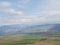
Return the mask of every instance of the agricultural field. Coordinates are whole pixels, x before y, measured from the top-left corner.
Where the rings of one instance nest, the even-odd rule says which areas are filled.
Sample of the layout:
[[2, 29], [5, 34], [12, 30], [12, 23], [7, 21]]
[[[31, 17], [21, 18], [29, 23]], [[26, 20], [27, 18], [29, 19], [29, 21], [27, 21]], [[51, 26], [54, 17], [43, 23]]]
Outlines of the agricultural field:
[[50, 35], [50, 37], [46, 35], [37, 34], [33, 35], [35, 34], [30, 35], [32, 34], [21, 34], [17, 35], [10, 35], [4, 36], [0, 36], [0, 45], [41, 45], [39, 44], [44, 45], [56, 45], [54, 44], [59, 45], [60, 45], [60, 35], [58, 34], [55, 35], [55, 34]]

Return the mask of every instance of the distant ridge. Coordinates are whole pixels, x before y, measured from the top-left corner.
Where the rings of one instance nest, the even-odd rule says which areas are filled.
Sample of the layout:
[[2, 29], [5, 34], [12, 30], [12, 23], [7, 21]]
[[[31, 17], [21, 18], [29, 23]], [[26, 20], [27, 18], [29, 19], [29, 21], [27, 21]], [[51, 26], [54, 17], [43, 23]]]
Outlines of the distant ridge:
[[21, 25], [15, 24], [17, 25], [8, 25], [0, 26], [0, 35], [9, 34], [22, 34], [27, 33], [25, 34], [32, 33], [41, 33], [46, 32], [50, 32], [54, 33], [55, 32], [60, 32], [60, 24], [51, 24], [39, 25], [32, 25], [34, 26], [30, 25]]

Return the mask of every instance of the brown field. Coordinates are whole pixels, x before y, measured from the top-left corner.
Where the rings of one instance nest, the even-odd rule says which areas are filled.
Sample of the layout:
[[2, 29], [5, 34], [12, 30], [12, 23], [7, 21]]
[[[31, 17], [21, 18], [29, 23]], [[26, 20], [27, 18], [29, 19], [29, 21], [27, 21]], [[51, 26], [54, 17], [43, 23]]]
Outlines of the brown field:
[[60, 43], [50, 42], [38, 42], [33, 44], [31, 45], [60, 45]]

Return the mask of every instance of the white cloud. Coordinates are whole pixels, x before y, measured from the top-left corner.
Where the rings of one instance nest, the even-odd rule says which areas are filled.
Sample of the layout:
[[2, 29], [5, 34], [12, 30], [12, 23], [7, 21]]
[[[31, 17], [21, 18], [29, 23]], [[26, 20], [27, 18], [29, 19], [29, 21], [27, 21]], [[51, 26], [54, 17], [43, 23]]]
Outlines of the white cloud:
[[14, 14], [19, 15], [23, 15], [23, 11], [19, 11], [12, 9], [0, 9], [0, 13], [1, 12], [9, 14]]
[[0, 2], [0, 6], [2, 6], [7, 7], [13, 5], [9, 2]]
[[46, 0], [46, 2], [43, 2], [42, 5], [39, 6], [43, 8], [40, 9], [43, 10], [39, 12], [41, 16], [42, 19], [39, 20], [43, 20], [41, 22], [43, 21], [47, 23], [60, 23], [60, 0]]
[[38, 18], [38, 16], [35, 16], [32, 15], [28, 16], [23, 16], [22, 18], [16, 17], [18, 18], [14, 18], [7, 20], [6, 19], [4, 20], [5, 19], [1, 20], [0, 24], [22, 24], [29, 23], [30, 25], [30, 23], [34, 24], [39, 22], [43, 22], [42, 19], [44, 20], [46, 20], [42, 18]]
[[49, 0], [50, 4], [49, 2], [49, 6], [51, 9], [55, 9], [56, 11], [56, 9], [59, 10], [60, 10], [60, 0]]

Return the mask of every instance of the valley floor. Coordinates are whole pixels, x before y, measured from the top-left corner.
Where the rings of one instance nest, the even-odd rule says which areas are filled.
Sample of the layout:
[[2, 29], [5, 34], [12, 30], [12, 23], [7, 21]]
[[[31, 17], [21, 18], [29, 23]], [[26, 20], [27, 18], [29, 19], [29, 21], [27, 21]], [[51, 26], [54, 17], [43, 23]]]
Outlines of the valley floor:
[[45, 35], [37, 34], [29, 35], [31, 34], [26, 35], [25, 34], [21, 35], [17, 35], [5, 36], [0, 36], [0, 45], [60, 45], [60, 34], [53, 34], [49, 36]]

